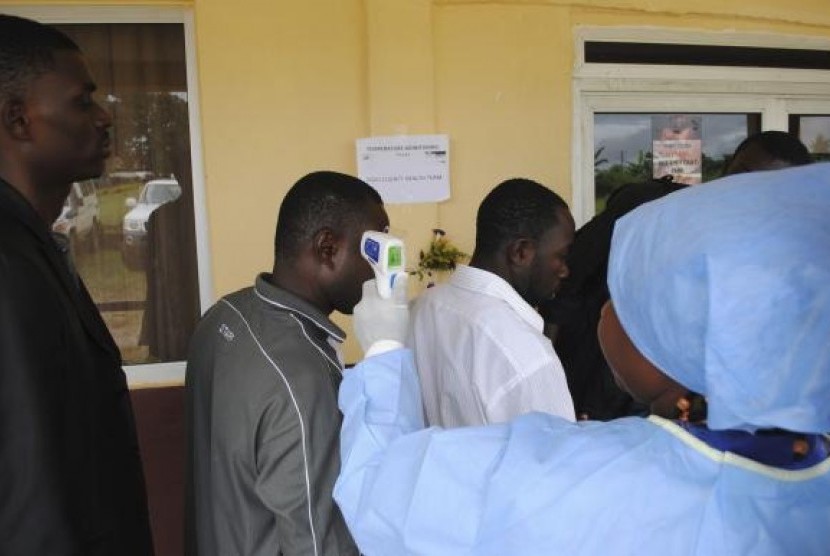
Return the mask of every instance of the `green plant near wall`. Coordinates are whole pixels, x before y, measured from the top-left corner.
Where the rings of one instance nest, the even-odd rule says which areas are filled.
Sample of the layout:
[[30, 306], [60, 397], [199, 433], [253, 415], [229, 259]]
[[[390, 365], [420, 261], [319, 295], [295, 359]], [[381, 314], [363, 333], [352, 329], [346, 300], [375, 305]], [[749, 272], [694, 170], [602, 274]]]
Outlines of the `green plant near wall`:
[[428, 287], [434, 284], [433, 280], [436, 273], [445, 272], [449, 272], [455, 269], [457, 265], [469, 258], [469, 255], [463, 252], [450, 242], [443, 230], [439, 229], [432, 229], [433, 236], [426, 250], [421, 250], [419, 254], [419, 260], [417, 268], [410, 274], [417, 275], [420, 282], [425, 279], [429, 280]]

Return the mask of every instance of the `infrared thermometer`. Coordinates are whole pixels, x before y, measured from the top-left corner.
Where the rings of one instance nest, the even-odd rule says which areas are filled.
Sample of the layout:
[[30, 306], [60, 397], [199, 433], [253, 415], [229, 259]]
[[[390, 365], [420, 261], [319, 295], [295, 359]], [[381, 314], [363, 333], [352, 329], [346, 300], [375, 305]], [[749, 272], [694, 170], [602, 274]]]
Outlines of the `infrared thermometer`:
[[386, 299], [391, 298], [392, 288], [397, 278], [405, 274], [404, 246], [403, 241], [391, 235], [375, 231], [365, 231], [362, 237], [360, 247], [361, 255], [368, 261], [374, 272], [377, 286], [380, 297]]

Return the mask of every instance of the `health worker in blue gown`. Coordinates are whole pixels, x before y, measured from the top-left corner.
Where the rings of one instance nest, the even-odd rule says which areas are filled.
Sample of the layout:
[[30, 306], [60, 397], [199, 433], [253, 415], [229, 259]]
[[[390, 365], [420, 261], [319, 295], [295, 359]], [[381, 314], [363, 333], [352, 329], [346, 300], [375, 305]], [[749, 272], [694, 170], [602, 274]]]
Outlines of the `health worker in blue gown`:
[[343, 416], [341, 472], [334, 495], [362, 552], [368, 555], [665, 555], [830, 555], [830, 464], [827, 433], [830, 424], [830, 165], [814, 165], [793, 169], [738, 175], [684, 190], [638, 208], [618, 222], [613, 238], [608, 280], [611, 297], [599, 325], [600, 342], [620, 385], [653, 409], [650, 418], [631, 417], [606, 423], [571, 423], [548, 414], [529, 414], [502, 425], [446, 430], [423, 427], [420, 395], [411, 353], [400, 347], [407, 314], [405, 295], [379, 300], [372, 283], [364, 287], [364, 299], [355, 311], [355, 328], [368, 357], [346, 374], [339, 394]]

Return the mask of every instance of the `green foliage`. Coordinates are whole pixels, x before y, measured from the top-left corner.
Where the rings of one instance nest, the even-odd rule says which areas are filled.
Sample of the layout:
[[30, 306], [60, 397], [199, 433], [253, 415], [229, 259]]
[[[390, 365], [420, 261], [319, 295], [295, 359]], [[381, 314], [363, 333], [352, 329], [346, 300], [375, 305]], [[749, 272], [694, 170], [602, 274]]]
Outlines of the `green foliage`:
[[419, 280], [423, 280], [426, 277], [432, 277], [433, 272], [450, 271], [454, 270], [457, 264], [470, 257], [453, 245], [446, 236], [445, 232], [440, 229], [433, 229], [433, 237], [426, 251], [421, 250], [419, 254], [419, 260], [417, 268], [410, 273], [418, 276]]
[[[637, 160], [623, 164], [615, 164], [603, 170], [595, 169], [595, 176], [596, 213], [601, 212], [605, 207], [606, 200], [614, 190], [624, 185], [632, 183], [639, 183], [647, 181], [652, 178], [652, 156], [651, 152], [639, 151]], [[595, 155], [595, 161], [597, 155], [602, 153], [598, 151]]]
[[594, 153], [594, 167], [595, 171], [601, 166], [608, 163], [610, 161], [606, 158], [602, 157], [603, 151], [605, 150], [605, 146], [600, 146]]
[[704, 183], [722, 177], [730, 159], [730, 155], [726, 155], [720, 158], [711, 158], [704, 154], [702, 156], [702, 180]]
[[157, 176], [168, 176], [176, 173], [180, 170], [182, 157], [189, 154], [189, 121], [187, 100], [181, 96], [166, 92], [135, 92], [124, 95], [120, 103], [112, 108], [116, 117], [117, 139], [117, 157], [111, 162], [110, 170], [148, 170]]
[[[632, 183], [641, 183], [652, 179], [652, 152], [640, 151], [635, 161], [619, 164], [615, 164], [601, 170], [595, 165], [595, 185], [596, 213], [600, 213], [605, 207], [607, 199], [613, 191], [624, 185]], [[727, 157], [711, 158], [702, 154], [702, 181], [706, 182], [721, 177], [727, 163]], [[594, 153], [595, 162], [602, 153], [602, 147]]]

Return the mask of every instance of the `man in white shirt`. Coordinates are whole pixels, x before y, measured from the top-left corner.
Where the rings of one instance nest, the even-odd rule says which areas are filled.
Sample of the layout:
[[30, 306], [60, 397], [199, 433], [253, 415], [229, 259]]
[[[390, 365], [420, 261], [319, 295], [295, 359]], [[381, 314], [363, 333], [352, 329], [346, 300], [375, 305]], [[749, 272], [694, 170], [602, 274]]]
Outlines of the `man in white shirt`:
[[561, 280], [569, 274], [566, 259], [574, 233], [574, 222], [566, 204], [557, 194], [538, 183], [527, 179], [511, 179], [500, 184], [488, 194], [480, 205], [477, 216], [476, 246], [469, 266], [460, 266], [446, 284], [428, 290], [415, 302], [409, 342], [414, 351], [422, 388], [427, 424], [448, 427], [476, 425], [503, 422], [530, 411], [542, 411], [574, 420], [574, 409], [562, 366], [549, 340], [543, 334], [543, 320], [533, 307], [553, 296]]

